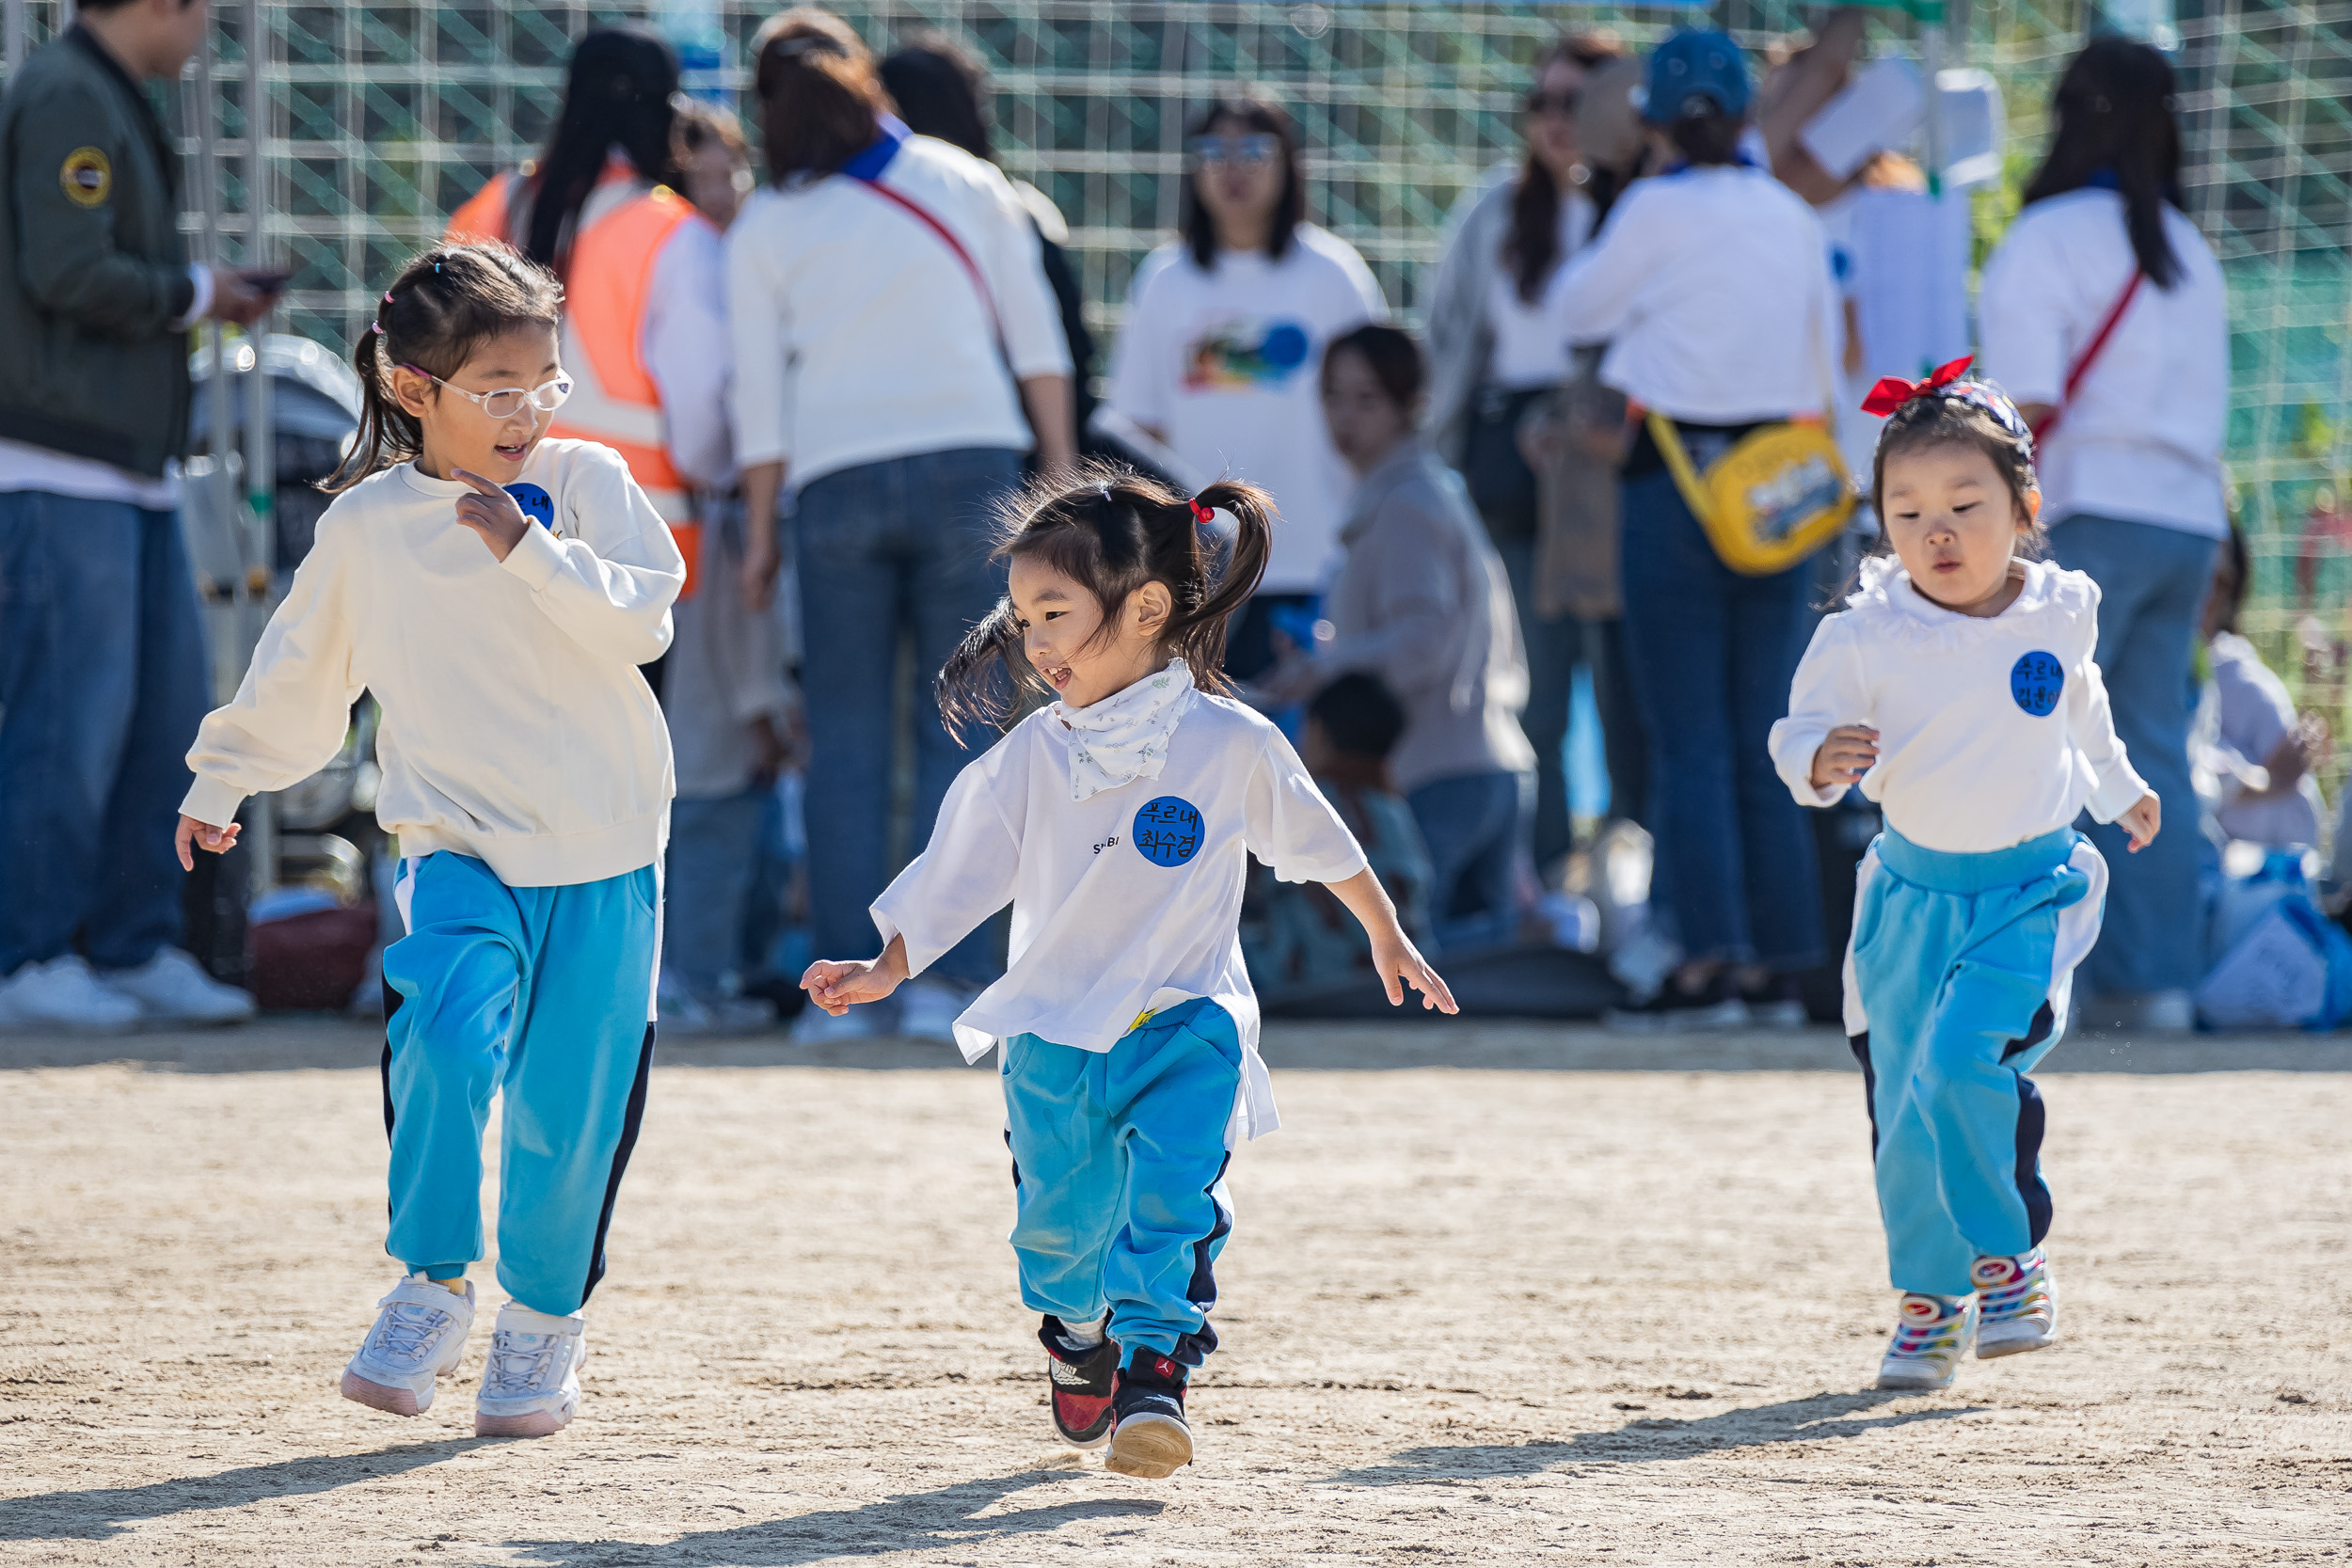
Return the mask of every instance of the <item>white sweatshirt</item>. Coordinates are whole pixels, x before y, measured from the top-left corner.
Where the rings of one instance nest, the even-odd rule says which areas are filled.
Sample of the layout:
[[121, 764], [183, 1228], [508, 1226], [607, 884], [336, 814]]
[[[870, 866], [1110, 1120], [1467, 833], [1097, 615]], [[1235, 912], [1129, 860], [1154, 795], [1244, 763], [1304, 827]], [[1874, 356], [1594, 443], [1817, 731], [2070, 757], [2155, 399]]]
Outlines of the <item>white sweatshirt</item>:
[[1925, 847], [1957, 854], [2003, 849], [2065, 827], [2088, 805], [2094, 819], [2109, 823], [2148, 793], [2115, 734], [2102, 677], [2094, 660], [2099, 588], [2084, 574], [2029, 562], [2019, 597], [1997, 617], [1974, 617], [1945, 609], [1922, 595], [1892, 557], [1866, 560], [1860, 591], [1819, 626], [1794, 679], [1788, 715], [1773, 726], [1768, 745], [1776, 768], [1802, 805], [1829, 806], [1844, 796], [1844, 784], [1817, 790], [1809, 781], [1814, 755], [1832, 727], [1857, 723], [1879, 730], [1879, 760], [1859, 783], [1897, 833]]
[[509, 886], [569, 885], [603, 879], [653, 863], [663, 847], [673, 776], [667, 728], [637, 665], [660, 656], [672, 640], [670, 608], [684, 581], [683, 561], [667, 529], [614, 451], [595, 443], [543, 438], [510, 490], [537, 519], [501, 564], [453, 513], [467, 484], [430, 478], [409, 463], [375, 474], [338, 498], [320, 519], [315, 543], [265, 630], [234, 701], [206, 717], [187, 761], [198, 777], [181, 809], [203, 823], [227, 825], [246, 795], [290, 786], [329, 761], [345, 738], [350, 706], [366, 689], [380, 704], [378, 819], [408, 856], [446, 849], [481, 858]]
[[1155, 776], [1136, 778], [1073, 801], [1072, 740], [1050, 706], [1033, 713], [960, 773], [941, 807], [930, 844], [872, 906], [884, 944], [903, 937], [910, 973], [918, 973], [1009, 901], [1013, 909], [1009, 969], [956, 1022], [957, 1038], [968, 1060], [977, 1060], [1000, 1039], [1026, 1033], [1073, 1048], [1107, 1053], [1144, 1013], [1195, 998], [1212, 999], [1233, 1017], [1246, 1054], [1237, 1111], [1245, 1136], [1255, 1137], [1278, 1125], [1269, 1079], [1257, 1049], [1259, 1014], [1237, 934], [1248, 855], [1253, 854], [1285, 881], [1343, 881], [1366, 867], [1366, 858], [1278, 728], [1238, 703], [1190, 691]]

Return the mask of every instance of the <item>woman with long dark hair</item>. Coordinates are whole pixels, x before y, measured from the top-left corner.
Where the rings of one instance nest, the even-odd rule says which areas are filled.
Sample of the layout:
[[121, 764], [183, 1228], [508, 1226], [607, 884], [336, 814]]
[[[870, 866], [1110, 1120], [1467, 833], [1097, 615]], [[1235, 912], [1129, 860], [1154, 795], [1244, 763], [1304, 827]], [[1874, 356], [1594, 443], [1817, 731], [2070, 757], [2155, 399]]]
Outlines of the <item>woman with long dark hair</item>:
[[1299, 138], [1292, 118], [1270, 101], [1237, 94], [1208, 104], [1190, 123], [1178, 239], [1153, 251], [1135, 273], [1126, 320], [1114, 351], [1107, 401], [1113, 413], [1171, 451], [1192, 483], [1229, 475], [1267, 488], [1280, 509], [1273, 553], [1260, 589], [1233, 628], [1227, 669], [1248, 680], [1274, 664], [1278, 628], [1297, 643], [1311, 639], [1314, 602], [1336, 565], [1338, 530], [1350, 482], [1321, 419], [1315, 371], [1331, 338], [1387, 313], [1378, 285], [1354, 247], [1309, 221]]
[[1519, 448], [1518, 428], [1534, 407], [1553, 399], [1578, 367], [1543, 310], [1546, 288], [1562, 264], [1589, 239], [1617, 191], [1620, 174], [1588, 164], [1578, 138], [1578, 114], [1589, 74], [1623, 55], [1613, 34], [1572, 32], [1537, 58], [1525, 108], [1523, 158], [1501, 167], [1456, 209], [1430, 302], [1428, 326], [1431, 382], [1428, 420], [1436, 453], [1460, 472], [1508, 573], [1528, 658], [1529, 700], [1520, 720], [1538, 759], [1531, 848], [1539, 871], [1564, 859], [1574, 846], [1565, 761], [1574, 666], [1581, 660], [1590, 668], [1609, 759], [1612, 816], [1639, 818], [1645, 815], [1645, 758], [1624, 668], [1618, 619], [1542, 613], [1538, 601], [1538, 479]]
[[[2193, 646], [2217, 550], [2228, 529], [2220, 455], [2229, 402], [2227, 293], [2217, 258], [2180, 205], [2181, 144], [2171, 68], [2154, 48], [2116, 35], [2093, 39], [2068, 67], [2052, 100], [2057, 131], [2018, 217], [1985, 268], [1979, 306], [1986, 368], [2016, 399], [2039, 435], [2039, 466], [2053, 555], [2061, 565], [2087, 572], [2102, 588], [2096, 658], [2108, 686], [2117, 732], [2166, 807], [2187, 810], [2194, 799], [2187, 752]], [[2196, 834], [2172, 833], [2133, 855], [2115, 828], [2087, 825], [2113, 871], [2105, 927], [2082, 973], [2100, 1017], [2150, 1028], [2187, 1028], [2193, 1021], [2186, 987], [2201, 970]]]
[[[751, 196], [727, 235], [730, 309], [738, 342], [735, 420], [748, 521], [747, 577], [763, 593], [775, 578], [774, 507], [788, 476], [792, 487], [810, 760], [807, 797], [813, 938], [818, 952], [854, 951], [873, 941], [866, 909], [890, 878], [891, 769], [901, 641], [912, 646], [915, 781], [910, 833], [917, 844], [930, 834], [941, 799], [970, 753], [940, 719], [929, 678], [998, 602], [1005, 579], [988, 559], [990, 507], [1020, 480], [1025, 454], [1049, 473], [1072, 465], [1070, 359], [1040, 263], [1036, 232], [1003, 174], [981, 159], [898, 122], [865, 44], [831, 13], [804, 7], [771, 19], [754, 40], [755, 75], [770, 183]], [[985, 931], [963, 940], [900, 1000], [898, 1031], [939, 1039], [995, 968]], [[866, 1015], [808, 1012], [800, 1026], [807, 1037], [871, 1032]]]

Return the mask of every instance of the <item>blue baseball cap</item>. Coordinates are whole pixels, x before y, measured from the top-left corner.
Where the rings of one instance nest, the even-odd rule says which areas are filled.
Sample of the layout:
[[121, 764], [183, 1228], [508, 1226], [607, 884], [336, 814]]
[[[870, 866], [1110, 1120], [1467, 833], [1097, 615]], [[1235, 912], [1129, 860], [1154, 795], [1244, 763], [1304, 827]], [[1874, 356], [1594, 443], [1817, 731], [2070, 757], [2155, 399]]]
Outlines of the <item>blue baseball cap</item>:
[[1655, 49], [1648, 62], [1643, 116], [1654, 123], [1668, 124], [1692, 111], [1692, 99], [1703, 100], [1715, 110], [1733, 117], [1744, 116], [1751, 95], [1747, 68], [1740, 46], [1721, 31], [1690, 29], [1676, 32]]

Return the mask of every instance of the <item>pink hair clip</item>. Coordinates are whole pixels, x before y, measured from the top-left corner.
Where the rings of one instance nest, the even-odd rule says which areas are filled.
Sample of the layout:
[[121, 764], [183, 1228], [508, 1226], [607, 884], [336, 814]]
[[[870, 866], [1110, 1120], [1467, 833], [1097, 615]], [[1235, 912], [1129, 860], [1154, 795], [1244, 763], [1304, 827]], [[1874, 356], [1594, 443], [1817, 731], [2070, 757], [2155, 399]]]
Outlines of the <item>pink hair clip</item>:
[[1196, 520], [1198, 526], [1207, 527], [1213, 525], [1214, 514], [1211, 509], [1203, 505], [1198, 498], [1188, 498], [1187, 503]]

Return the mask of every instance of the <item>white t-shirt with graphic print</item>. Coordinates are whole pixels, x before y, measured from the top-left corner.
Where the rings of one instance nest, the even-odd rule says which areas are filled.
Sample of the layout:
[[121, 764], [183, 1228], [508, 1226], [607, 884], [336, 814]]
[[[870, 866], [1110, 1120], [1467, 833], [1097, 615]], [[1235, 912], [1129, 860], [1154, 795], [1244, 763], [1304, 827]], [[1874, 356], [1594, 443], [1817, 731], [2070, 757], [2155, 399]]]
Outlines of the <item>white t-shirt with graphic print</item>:
[[1219, 252], [1213, 271], [1202, 272], [1181, 243], [1160, 246], [1138, 267], [1112, 361], [1107, 402], [1121, 416], [1163, 433], [1168, 445], [1200, 473], [1241, 479], [1269, 489], [1282, 513], [1263, 587], [1268, 593], [1318, 593], [1337, 564], [1337, 532], [1351, 481], [1328, 438], [1320, 405], [1319, 380], [1323, 351], [1332, 338], [1388, 313], [1377, 282], [1353, 246], [1316, 226], [1301, 224], [1279, 262], [1260, 253]]
[[1366, 868], [1366, 858], [1279, 729], [1239, 703], [1193, 691], [1170, 736], [1160, 772], [1073, 800], [1072, 738], [1050, 706], [1033, 713], [960, 773], [943, 802], [929, 845], [871, 907], [884, 944], [902, 937], [910, 973], [919, 973], [1009, 901], [1012, 911], [1009, 970], [959, 1018], [954, 1030], [967, 1060], [977, 1060], [1001, 1039], [1026, 1033], [1071, 1048], [1107, 1053], [1146, 1013], [1201, 997], [1232, 1014], [1246, 1054], [1237, 1119], [1248, 1138], [1278, 1125], [1269, 1079], [1257, 1051], [1259, 1011], [1237, 933], [1248, 856], [1253, 854], [1284, 880], [1339, 882]]

